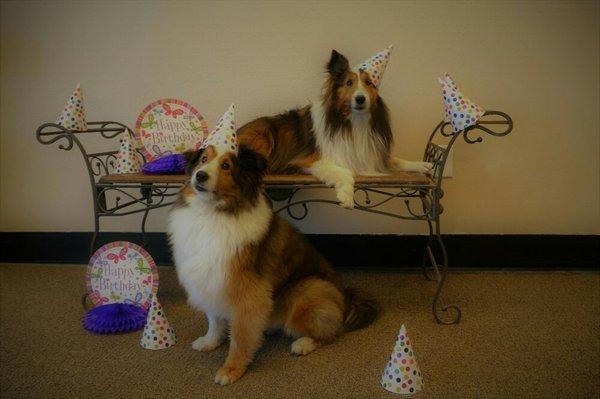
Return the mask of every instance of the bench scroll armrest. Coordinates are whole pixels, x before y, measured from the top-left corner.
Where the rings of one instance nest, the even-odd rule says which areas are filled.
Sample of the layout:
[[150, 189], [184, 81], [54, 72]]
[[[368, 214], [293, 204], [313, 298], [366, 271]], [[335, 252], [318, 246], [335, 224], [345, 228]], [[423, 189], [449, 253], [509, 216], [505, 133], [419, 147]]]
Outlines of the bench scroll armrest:
[[[110, 174], [114, 169], [118, 152], [119, 144], [117, 139], [125, 130], [133, 137], [132, 131], [125, 125], [121, 123], [112, 121], [102, 121], [100, 122], [87, 122], [88, 128], [86, 131], [75, 131], [67, 129], [60, 125], [53, 123], [45, 123], [38, 127], [36, 131], [36, 138], [41, 143], [47, 145], [60, 141], [58, 148], [69, 152], [75, 145], [78, 148], [83, 158], [91, 180], [92, 185], [101, 177]], [[88, 152], [83, 143], [82, 137], [93, 138], [114, 139], [111, 145], [113, 149], [108, 151], [92, 152]], [[143, 154], [137, 148], [136, 151], [143, 164], [145, 161]]]
[[448, 155], [454, 143], [459, 136], [462, 136], [468, 144], [478, 143], [483, 141], [482, 136], [472, 137], [478, 131], [482, 131], [493, 136], [499, 137], [508, 135], [513, 130], [513, 122], [511, 117], [506, 113], [499, 111], [486, 111], [478, 123], [456, 133], [452, 132], [452, 127], [450, 123], [442, 121], [436, 127], [430, 136], [425, 149], [423, 160], [433, 164], [433, 169], [432, 176], [438, 188], [441, 188], [441, 182]]

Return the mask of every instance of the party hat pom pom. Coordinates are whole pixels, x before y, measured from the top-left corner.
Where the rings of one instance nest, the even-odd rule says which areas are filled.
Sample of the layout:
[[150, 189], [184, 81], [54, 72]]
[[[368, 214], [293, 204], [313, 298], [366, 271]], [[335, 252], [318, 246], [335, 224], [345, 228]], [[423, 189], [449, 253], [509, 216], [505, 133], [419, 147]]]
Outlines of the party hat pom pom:
[[96, 307], [88, 311], [84, 316], [82, 320], [83, 327], [87, 330], [99, 334], [104, 334], [133, 331], [143, 328], [146, 321], [146, 315], [147, 311], [141, 307], [135, 305], [118, 303], [113, 303]]
[[159, 158], [147, 163], [142, 166], [142, 172], [145, 174], [183, 174], [185, 171], [185, 156], [182, 154], [170, 154]]

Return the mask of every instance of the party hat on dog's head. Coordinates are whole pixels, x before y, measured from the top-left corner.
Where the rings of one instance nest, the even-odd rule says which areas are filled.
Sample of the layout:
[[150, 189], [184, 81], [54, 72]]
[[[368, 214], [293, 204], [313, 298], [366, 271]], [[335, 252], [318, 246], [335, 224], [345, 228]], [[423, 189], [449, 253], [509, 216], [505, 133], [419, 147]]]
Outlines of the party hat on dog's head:
[[139, 344], [144, 348], [154, 350], [164, 349], [173, 346], [176, 342], [176, 336], [173, 330], [170, 326], [163, 310], [157, 299], [156, 294], [153, 294], [152, 301], [147, 317], [146, 323], [142, 337]]
[[442, 77], [438, 78], [442, 91], [444, 102], [445, 111], [444, 120], [451, 123], [453, 132], [456, 133], [476, 124], [486, 111], [461, 93], [457, 86], [451, 77], [447, 73]]
[[210, 145], [214, 146], [217, 152], [231, 151], [237, 154], [238, 150], [237, 139], [235, 131], [235, 105], [232, 103], [226, 112], [219, 119], [215, 127], [207, 137], [200, 147], [200, 149], [204, 149]]
[[134, 140], [132, 139], [128, 129], [124, 129], [123, 136], [120, 141], [121, 145], [117, 158], [115, 166], [115, 173], [119, 174], [126, 173], [139, 173], [141, 169], [140, 161], [135, 152]]
[[421, 374], [412, 345], [412, 343], [407, 334], [406, 327], [402, 325], [393, 351], [388, 363], [383, 373], [381, 380], [382, 387], [391, 392], [395, 393], [411, 395], [423, 390], [423, 382]]
[[57, 117], [56, 124], [60, 125], [69, 130], [78, 131], [83, 131], [87, 130], [87, 126], [84, 106], [83, 103], [83, 95], [81, 85], [78, 84], [60, 115]]
[[356, 69], [366, 72], [369, 76], [373, 85], [378, 88], [380, 84], [388, 62], [393, 46], [391, 45], [385, 49], [377, 53], [357, 66]]

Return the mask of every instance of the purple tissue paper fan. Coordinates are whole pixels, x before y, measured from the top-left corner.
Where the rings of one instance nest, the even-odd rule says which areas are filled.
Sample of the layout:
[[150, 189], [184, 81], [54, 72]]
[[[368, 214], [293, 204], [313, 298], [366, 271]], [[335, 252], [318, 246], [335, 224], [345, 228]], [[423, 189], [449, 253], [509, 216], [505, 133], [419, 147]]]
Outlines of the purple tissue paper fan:
[[181, 174], [185, 173], [185, 156], [182, 154], [170, 154], [157, 159], [147, 163], [142, 166], [142, 172], [145, 174]]
[[143, 328], [146, 322], [147, 310], [139, 306], [130, 304], [120, 303], [113, 303], [96, 307], [86, 312], [82, 319], [83, 327], [88, 331], [99, 334], [105, 334], [134, 331]]

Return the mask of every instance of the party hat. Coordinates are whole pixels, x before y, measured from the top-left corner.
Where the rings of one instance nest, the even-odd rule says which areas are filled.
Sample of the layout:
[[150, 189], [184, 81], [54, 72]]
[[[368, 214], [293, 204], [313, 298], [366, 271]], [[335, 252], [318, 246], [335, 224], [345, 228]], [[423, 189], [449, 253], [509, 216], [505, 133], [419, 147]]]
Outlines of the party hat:
[[451, 77], [447, 73], [442, 77], [438, 78], [442, 91], [444, 101], [445, 113], [444, 120], [451, 123], [453, 132], [456, 133], [476, 124], [486, 111], [461, 93], [457, 86]]
[[81, 85], [78, 84], [61, 113], [56, 120], [56, 124], [60, 125], [69, 130], [78, 131], [83, 131], [87, 130], [87, 126], [84, 106], [83, 103], [83, 95]]
[[388, 391], [395, 393], [411, 395], [423, 390], [423, 383], [421, 373], [412, 347], [412, 343], [407, 334], [405, 326], [402, 325], [393, 351], [385, 370], [384, 371], [381, 380], [381, 385]]
[[170, 326], [163, 310], [157, 299], [156, 294], [153, 294], [152, 301], [147, 317], [146, 323], [142, 337], [139, 344], [144, 348], [154, 350], [164, 349], [174, 345], [176, 342], [176, 336], [173, 330]]
[[364, 61], [355, 68], [356, 69], [363, 71], [369, 74], [372, 83], [375, 87], [379, 87], [381, 81], [387, 65], [393, 45], [390, 45], [370, 58]]
[[200, 146], [200, 149], [203, 149], [212, 144], [218, 152], [228, 151], [232, 151], [237, 154], [238, 149], [235, 128], [235, 105], [232, 103], [226, 112], [219, 119], [215, 127]]
[[134, 142], [127, 128], [123, 131], [123, 136], [120, 142], [121, 146], [117, 157], [114, 171], [118, 174], [127, 173], [140, 173], [141, 168], [139, 159], [136, 154]]

